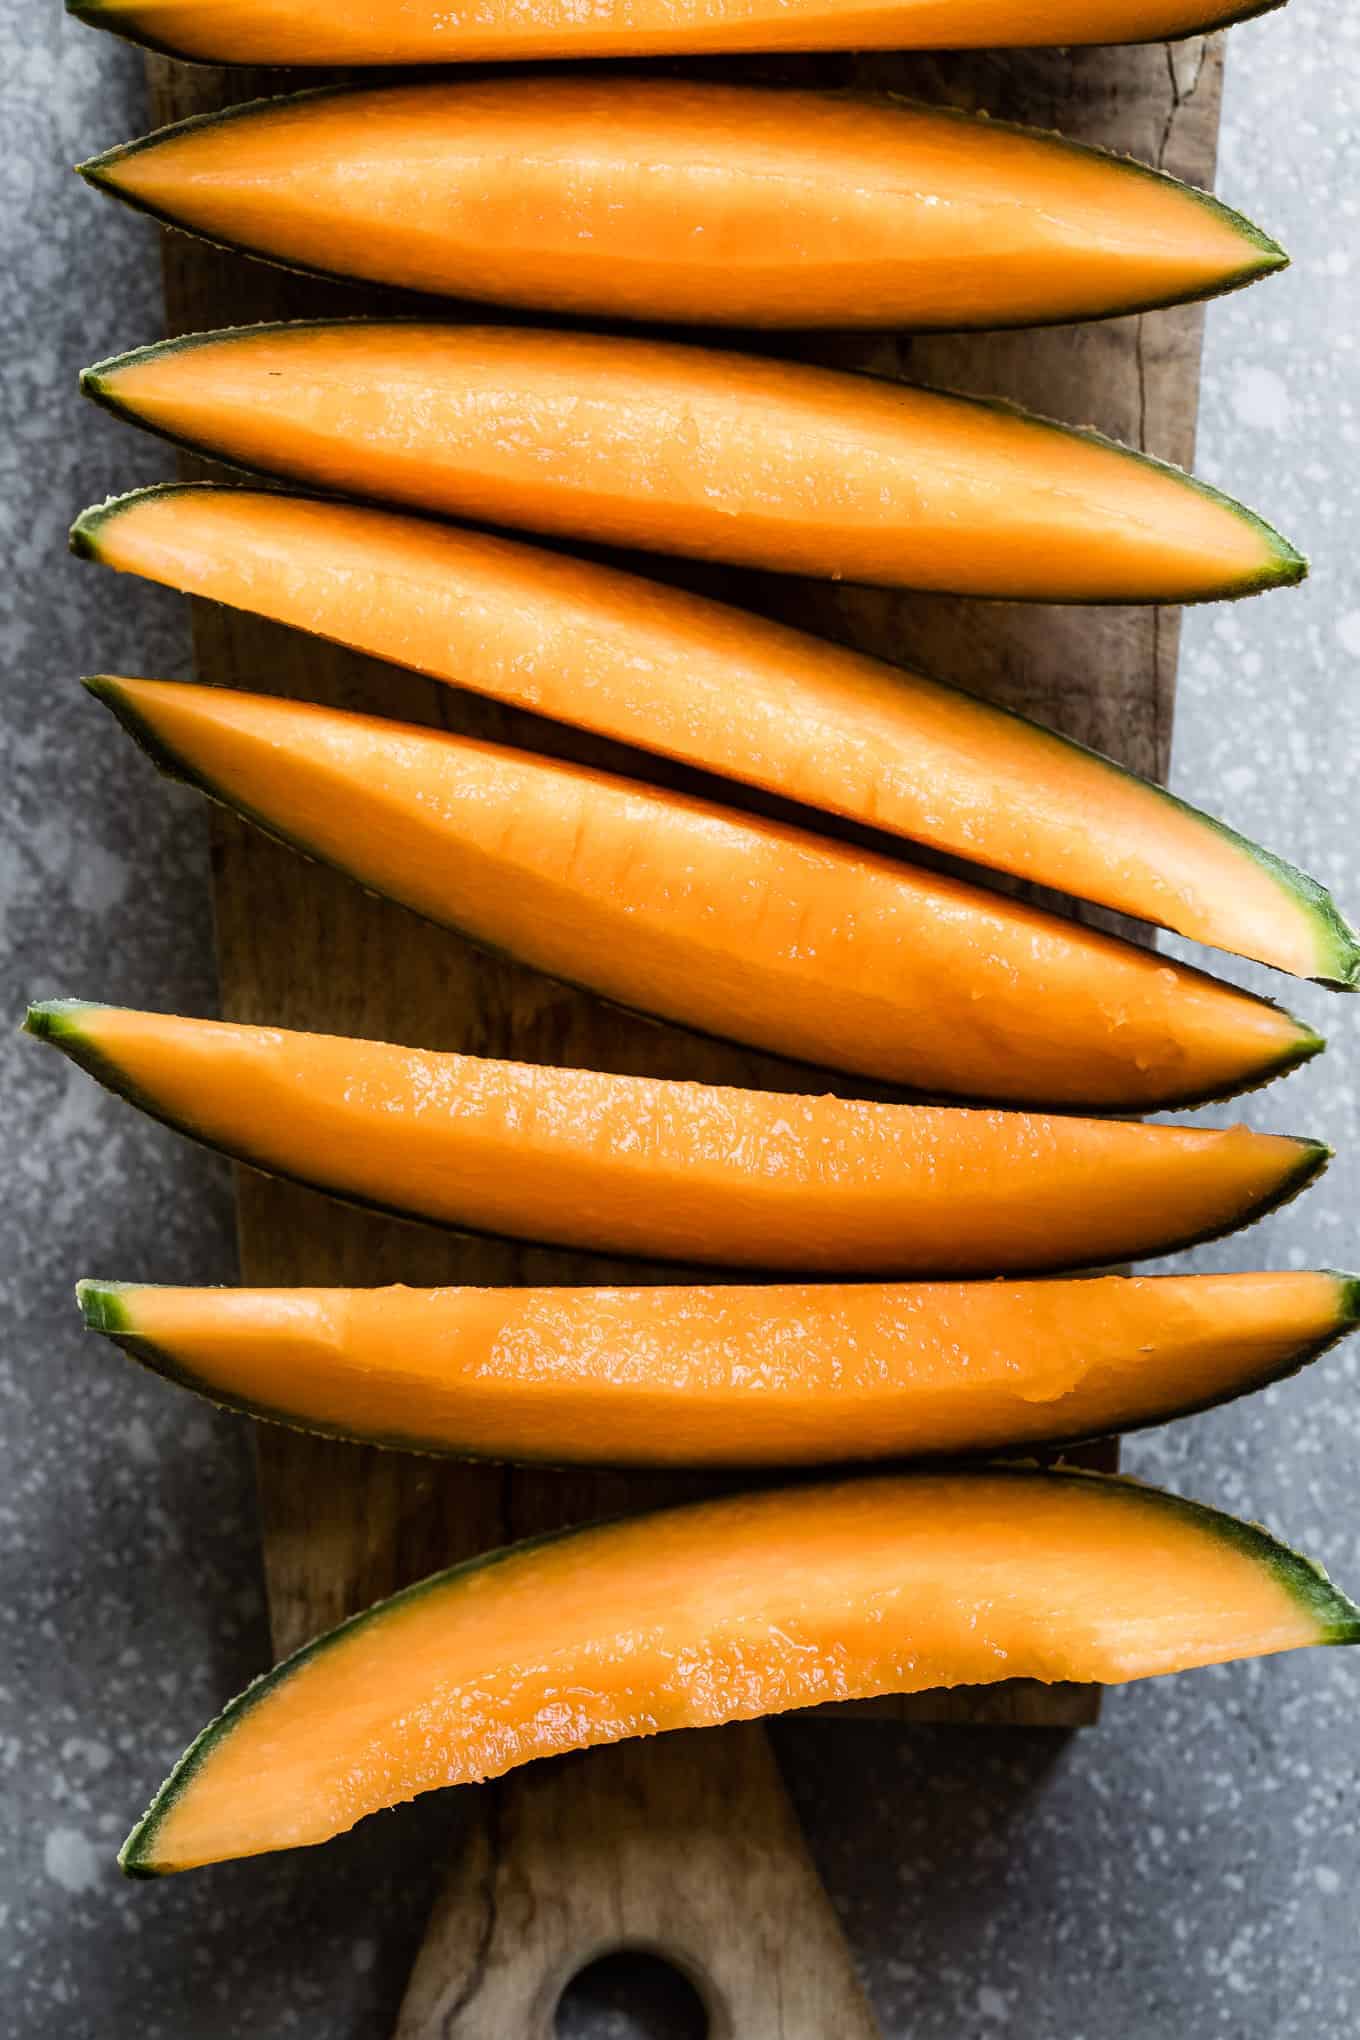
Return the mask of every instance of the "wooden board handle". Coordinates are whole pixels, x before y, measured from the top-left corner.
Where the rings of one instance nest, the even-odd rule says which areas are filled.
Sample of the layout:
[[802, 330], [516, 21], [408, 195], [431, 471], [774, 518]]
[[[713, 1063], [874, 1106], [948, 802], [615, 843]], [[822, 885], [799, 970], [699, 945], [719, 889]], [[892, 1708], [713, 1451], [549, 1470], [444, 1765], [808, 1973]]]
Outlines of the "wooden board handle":
[[746, 1724], [630, 1743], [530, 1767], [483, 1791], [486, 1812], [435, 1908], [395, 2031], [397, 2040], [552, 2040], [560, 1996], [574, 1975], [602, 1955], [628, 1948], [654, 1952], [690, 1978], [708, 2011], [710, 2040], [877, 2040], [878, 2030], [855, 1974], [843, 1936], [808, 1854], [762, 1727]]

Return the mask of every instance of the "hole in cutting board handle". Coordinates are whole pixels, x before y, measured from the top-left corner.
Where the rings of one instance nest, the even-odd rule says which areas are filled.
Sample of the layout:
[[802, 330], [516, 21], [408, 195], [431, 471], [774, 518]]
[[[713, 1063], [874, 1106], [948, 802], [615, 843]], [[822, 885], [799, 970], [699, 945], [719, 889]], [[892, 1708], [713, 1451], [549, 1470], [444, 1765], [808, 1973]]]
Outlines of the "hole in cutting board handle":
[[607, 1953], [589, 1962], [569, 1980], [559, 2000], [552, 2029], [554, 2040], [588, 2040], [600, 2030], [602, 2018], [608, 2017], [611, 2040], [708, 2040], [714, 2029], [699, 1989], [682, 1970], [662, 1956], [638, 1948], [624, 1948]]

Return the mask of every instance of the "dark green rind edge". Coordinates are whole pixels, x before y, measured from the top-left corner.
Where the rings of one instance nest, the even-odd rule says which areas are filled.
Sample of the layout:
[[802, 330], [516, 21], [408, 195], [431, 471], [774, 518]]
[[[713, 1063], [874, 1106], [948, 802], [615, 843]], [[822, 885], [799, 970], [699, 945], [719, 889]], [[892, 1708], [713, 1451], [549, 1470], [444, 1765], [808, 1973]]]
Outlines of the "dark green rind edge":
[[[465, 933], [456, 923], [440, 921], [393, 894], [382, 894], [355, 866], [324, 857], [314, 847], [280, 830], [267, 816], [231, 796], [184, 762], [124, 697], [119, 681], [113, 676], [85, 676], [83, 685], [107, 706], [153, 763], [168, 777], [189, 786], [248, 821], [267, 837], [318, 863], [338, 871], [378, 897], [387, 897], [431, 923]], [[1297, 1039], [1252, 1077], [1219, 1089], [1167, 1096], [1141, 1103], [1138, 1109], [1149, 1111], [1189, 1109], [1252, 1093], [1290, 1072], [1326, 1049], [1325, 1039], [1269, 999], [1232, 987], [1240, 999], [1284, 1014], [1298, 1031]], [[1082, 1100], [1069, 1100], [1062, 1109], [1065, 1115], [1090, 1111], [1093, 1115], [1117, 1116], [1123, 1108], [1099, 1101], [1089, 1106]], [[992, 1096], [979, 1103], [1033, 1110], [1045, 1109], [1035, 1098]], [[1181, 974], [1223, 991], [1223, 982], [1189, 965], [1178, 964]], [[513, 951], [502, 949], [480, 936], [466, 935], [483, 953], [500, 954], [518, 961]], [[81, 533], [84, 518], [73, 528], [72, 550], [92, 544], [90, 526]], [[586, 981], [558, 979], [595, 997], [605, 997]], [[1146, 954], [1113, 935], [1104, 938], [1138, 955]], [[119, 507], [116, 502], [85, 516], [100, 519]], [[682, 1016], [661, 1016], [703, 1033]], [[765, 1047], [769, 1045], [748, 1041], [745, 1046]], [[606, 999], [621, 1010], [633, 1010]], [[949, 1094], [954, 1103], [968, 1102]]]
[[[1315, 969], [1308, 974], [1313, 980], [1339, 990], [1354, 990], [1360, 982], [1360, 938], [1345, 920], [1329, 890], [1309, 874], [1212, 815], [1094, 749], [1002, 705], [966, 695], [966, 690], [951, 687], [951, 691], [976, 700], [980, 709], [1039, 733], [1058, 748], [1081, 754], [1214, 833], [1267, 873], [1310, 928], [1316, 944]], [[84, 512], [70, 531], [71, 550], [82, 558], [101, 561], [98, 534], [103, 524], [139, 502], [204, 489], [212, 493], [231, 493], [233, 485], [174, 483], [147, 486]], [[129, 351], [82, 373], [81, 385], [85, 393], [115, 416], [137, 425], [143, 421], [96, 380], [108, 369], [194, 345], [199, 335]], [[336, 500], [292, 489], [290, 499], [326, 503]], [[422, 521], [417, 512], [399, 509], [387, 514]], [[315, 632], [322, 641], [344, 644], [348, 641]], [[191, 451], [199, 450], [171, 435], [161, 435]], [[515, 539], [525, 552], [533, 552], [532, 544]], [[445, 684], [457, 684], [443, 675], [433, 675]], [[1274, 968], [1265, 957], [1251, 958]]]
[[[1253, 861], [1302, 912], [1317, 941], [1316, 968], [1308, 974], [1312, 980], [1337, 991], [1353, 992], [1360, 988], [1360, 935], [1347, 922], [1332, 894], [1320, 881], [1271, 850], [1242, 835], [1230, 825], [1184, 801], [1168, 790], [1162, 790], [1168, 803], [1209, 828], [1238, 853]], [[1114, 770], [1123, 770], [1111, 761]]]
[[452, 1586], [505, 1560], [605, 1526], [570, 1526], [485, 1553], [417, 1582], [369, 1608], [359, 1612], [307, 1644], [254, 1681], [210, 1722], [185, 1751], [128, 1837], [118, 1855], [118, 1866], [129, 1878], [146, 1880], [168, 1874], [154, 1863], [151, 1853], [159, 1826], [215, 1748], [272, 1689], [343, 1638], [393, 1610]]
[[[208, 1138], [194, 1123], [168, 1113], [159, 1101], [129, 1081], [119, 1066], [101, 1052], [79, 1024], [82, 1013], [115, 1010], [97, 1001], [51, 1000], [30, 1004], [23, 1025], [24, 1031], [58, 1048], [96, 1080], [158, 1122], [203, 1146], [274, 1178], [319, 1191], [347, 1205], [403, 1220], [427, 1223], [460, 1237], [507, 1239], [513, 1244], [529, 1236], [505, 1235], [448, 1222], [418, 1209], [367, 1199], [329, 1183], [299, 1175], [244, 1147]], [[1245, 1205], [1222, 1226], [1138, 1248], [1136, 1259], [1155, 1258], [1228, 1237], [1295, 1200], [1324, 1172], [1334, 1153], [1326, 1143], [1302, 1136], [1279, 1136], [1293, 1140], [1299, 1151], [1297, 1161], [1259, 1201]], [[1040, 1263], [1009, 1271], [1014, 1276], [1077, 1273], [1084, 1266], [1108, 1266], [1109, 1254], [1096, 1261]], [[863, 1267], [845, 1271], [845, 1279], [914, 1279], [911, 1264], [895, 1264], [878, 1271]], [[625, 1261], [666, 1259], [654, 1249], [641, 1256], [601, 1240], [591, 1249]], [[728, 1271], [736, 1267], [762, 1273], [759, 1261], [714, 1264]], [[947, 1279], [970, 1280], [967, 1273], [954, 1270]], [[918, 1279], [932, 1279], [929, 1268], [914, 1271]], [[991, 1272], [983, 1265], [973, 1273], [980, 1278]], [[683, 1256], [684, 1265], [694, 1265], [692, 1257]], [[572, 1250], [585, 1251], [577, 1241]]]
[[76, 1284], [76, 1296], [85, 1328], [114, 1338], [134, 1332], [133, 1320], [124, 1300], [141, 1286], [117, 1282], [104, 1282], [82, 1279]]
[[[976, 590], [940, 588], [927, 593], [979, 600], [1013, 600], [1089, 608], [1167, 605], [1190, 607], [1213, 601], [1238, 600], [1277, 587], [1296, 585], [1308, 576], [1309, 560], [1259, 514], [1201, 478], [1155, 456], [1126, 445], [1090, 427], [1079, 427], [1046, 417], [1008, 400], [914, 383], [913, 388], [971, 409], [1002, 414], [1037, 434], [1082, 441], [1116, 457], [1159, 472], [1248, 527], [1263, 546], [1266, 555], [1259, 569], [1220, 587], [1191, 595], [1172, 590], [1139, 598], [1122, 594], [1100, 597], [1048, 594], [1020, 597], [980, 596]], [[339, 327], [428, 323], [417, 320], [323, 318], [265, 322], [186, 336], [136, 352], [150, 354], [282, 332], [295, 333]], [[224, 454], [212, 440], [161, 431], [124, 405], [105, 406], [171, 444], [214, 459], [242, 473], [270, 474], [286, 482], [293, 479], [285, 468], [244, 465], [231, 453]], [[671, 341], [666, 345], [701, 352], [695, 340]], [[737, 349], [726, 351], [758, 363], [764, 356]], [[387, 498], [350, 495], [349, 499], [391, 503]], [[413, 506], [398, 501], [396, 510], [411, 513]], [[868, 584], [909, 588], [909, 582]], [[97, 375], [112, 365], [106, 361], [93, 372]]]
[[[573, 1451], [567, 1439], [556, 1449], [515, 1455], [515, 1463], [559, 1469], [585, 1465], [604, 1470], [682, 1470], [721, 1475], [746, 1473], [754, 1477], [800, 1466], [852, 1466], [877, 1460], [910, 1463], [963, 1464], [1004, 1453], [1075, 1447], [1101, 1438], [1150, 1429], [1225, 1406], [1298, 1375], [1348, 1335], [1360, 1321], [1360, 1276], [1322, 1269], [1338, 1286], [1335, 1327], [1316, 1340], [1305, 1342], [1270, 1366], [1242, 1376], [1227, 1392], [1197, 1400], [1169, 1401], [1140, 1409], [1135, 1403], [1104, 1430], [1065, 1429], [948, 1451], [899, 1451], [842, 1460], [829, 1451], [811, 1459], [694, 1460], [682, 1463], [672, 1458], [605, 1459], [586, 1449]], [[498, 1455], [471, 1445], [401, 1432], [328, 1425], [282, 1407], [227, 1393], [165, 1346], [140, 1335], [129, 1298], [160, 1285], [81, 1280], [75, 1290], [86, 1328], [104, 1334], [149, 1372], [221, 1410], [315, 1436], [440, 1459], [502, 1462]]]
[[[195, 65], [235, 69], [281, 68], [219, 56], [211, 59], [188, 52], [141, 32], [135, 25], [136, 6], [119, 6], [116, 0], [65, 0], [66, 12], [87, 25], [97, 27], [139, 47]], [[1143, 39], [1143, 43], [1184, 40], [1193, 36], [1218, 32], [1260, 17], [1284, 5], [1286, 0], [1245, 0], [1240, 9], [1186, 25], [1169, 38], [1162, 36]], [[754, 53], [749, 46], [676, 45], [655, 47], [635, 58], [614, 59], [619, 63], [642, 60], [643, 56], [723, 55], [734, 56]], [[351, 57], [348, 65], [357, 70], [385, 66], [389, 60], [376, 57], [368, 67]], [[1117, 47], [1142, 47], [1136, 38]], [[934, 46], [923, 46], [919, 54], [931, 54]], [[1043, 48], [1055, 45], [1034, 44], [1028, 47]], [[834, 54], [823, 49], [811, 54]], [[795, 48], [787, 53], [800, 54]]]
[[[167, 1874], [153, 1859], [157, 1834], [163, 1821], [216, 1748], [270, 1692], [335, 1644], [417, 1600], [454, 1589], [473, 1575], [508, 1560], [571, 1538], [590, 1539], [613, 1527], [609, 1522], [571, 1527], [492, 1551], [421, 1580], [343, 1622], [258, 1678], [203, 1729], [176, 1765], [119, 1852], [119, 1867], [130, 1877], [149, 1878]], [[1079, 1483], [1108, 1497], [1166, 1511], [1203, 1534], [1221, 1538], [1236, 1551], [1265, 1568], [1314, 1623], [1317, 1645], [1360, 1644], [1360, 1608], [1332, 1584], [1323, 1568], [1280, 1541], [1262, 1527], [1122, 1477], [1080, 1469], [1042, 1471], [1004, 1464], [988, 1468], [989, 1473], [1028, 1483]], [[706, 1506], [703, 1500], [626, 1519], [634, 1522], [669, 1516]]]
[[[1034, 330], [1053, 325], [1082, 324], [1215, 299], [1242, 289], [1289, 266], [1289, 254], [1259, 226], [1213, 194], [1139, 160], [1033, 126], [981, 116], [961, 108], [927, 104], [893, 93], [823, 92], [822, 98], [849, 98], [944, 116], [965, 125], [1010, 134], [1097, 160], [1113, 170], [1169, 187], [1233, 232], [1250, 252], [1237, 267], [1197, 286], [1163, 295], [1112, 298], [1102, 309], [1083, 311], [1059, 308], [1038, 316], [950, 322], [875, 321], [858, 330], [878, 330], [890, 323], [905, 332]], [[123, 188], [113, 173], [118, 164], [196, 129], [253, 119], [305, 101], [354, 95], [384, 88], [363, 82], [352, 82], [251, 100], [192, 116], [78, 163], [77, 174], [101, 191], [162, 224], [226, 252], [240, 253], [280, 271], [335, 282], [369, 281], [418, 295], [444, 296], [476, 304], [477, 294], [392, 284], [380, 269], [341, 271], [289, 259], [245, 241], [223, 239]], [[816, 328], [826, 323], [811, 317], [757, 330], [785, 331]], [[675, 323], [703, 327], [732, 322], [697, 316]], [[534, 299], [480, 300], [506, 303], [522, 311], [535, 307]], [[643, 315], [609, 314], [629, 325], [646, 324]], [[546, 299], [535, 306], [545, 316], [554, 311]]]
[[[1067, 750], [1078, 752], [1123, 780], [1152, 795], [1184, 817], [1216, 835], [1234, 851], [1264, 871], [1308, 925], [1316, 945], [1315, 968], [1306, 974], [1309, 980], [1338, 991], [1352, 992], [1360, 988], [1360, 934], [1349, 925], [1330, 891], [1311, 874], [1165, 787], [1076, 739], [1067, 736], [999, 704], [984, 703], [1001, 716], [1023, 723]], [[1223, 953], [1243, 955], [1270, 968], [1284, 969], [1266, 959], [1201, 938], [1201, 946], [1223, 949]], [[1152, 926], [1167, 927], [1165, 923], [1147, 923]]]
[[[99, 29], [138, 49], [174, 59], [199, 69], [207, 67], [239, 70], [247, 67], [242, 61], [226, 58], [212, 59], [190, 54], [142, 30], [136, 24], [137, 6], [119, 5], [119, 0], [64, 0], [66, 14], [85, 25]], [[282, 68], [252, 63], [247, 68], [254, 69]], [[1269, 5], [1283, 5], [1285, 0], [1266, 0]]]

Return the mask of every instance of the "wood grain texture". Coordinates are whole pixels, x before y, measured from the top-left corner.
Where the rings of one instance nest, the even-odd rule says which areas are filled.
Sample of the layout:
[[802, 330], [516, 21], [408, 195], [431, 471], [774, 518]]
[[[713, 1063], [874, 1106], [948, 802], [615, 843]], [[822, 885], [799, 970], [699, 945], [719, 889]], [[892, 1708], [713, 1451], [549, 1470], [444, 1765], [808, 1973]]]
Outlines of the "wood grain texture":
[[597, 1751], [534, 1768], [498, 1806], [438, 1902], [397, 2027], [398, 2040], [551, 2040], [559, 1995], [571, 1976], [601, 1954], [623, 1948], [657, 1950], [690, 1978], [708, 2009], [710, 2040], [873, 2040], [877, 2032], [776, 1769], [768, 1739], [758, 1725], [740, 1724]]
[[[411, 1990], [401, 2038], [549, 2032], [544, 1995], [608, 1941], [673, 1944], [719, 2004], [738, 2005], [743, 2040], [812, 2040], [869, 2030], [832, 1919], [805, 1858], [761, 1730], [745, 1729], [646, 1745], [536, 1770], [486, 1790], [481, 1852], [458, 1866]], [[798, 1089], [807, 1072], [623, 1014], [470, 947], [222, 817], [214, 821], [214, 872], [223, 1009], [230, 1018], [558, 1063]], [[481, 1548], [561, 1521], [661, 1500], [693, 1486], [682, 1479], [442, 1465], [261, 1428], [260, 1498], [275, 1646], [281, 1653], [404, 1581]], [[1175, 611], [996, 605], [651, 562], [644, 567], [967, 685], [1161, 778], [1169, 758], [1178, 625]], [[678, 66], [691, 74], [824, 83], [946, 101], [1103, 143], [1201, 184], [1212, 182], [1222, 62], [1217, 38], [1175, 47]], [[779, 338], [780, 351], [1018, 400], [1188, 466], [1193, 450], [1202, 315], [1192, 307], [1099, 325], [993, 336]], [[242, 1170], [239, 1205], [243, 1277], [254, 1283], [535, 1282], [611, 1280], [610, 1263], [544, 1249], [462, 1240], [355, 1211]], [[620, 762], [615, 748], [237, 614], [194, 604], [194, 657], [202, 680], [277, 691], [536, 745], [588, 761]], [[164, 238], [169, 330], [384, 307], [383, 294], [302, 280], [171, 234]], [[918, 1696], [888, 1709], [902, 1718], [1072, 1725], [1095, 1718], [1093, 1691], [1018, 1683], [982, 1692]], [[224, 73], [151, 61], [153, 100], [160, 121], [288, 87], [286, 75]], [[693, 1942], [666, 1939], [694, 1911]], [[640, 768], [683, 785], [683, 772]], [[761, 2001], [740, 1995], [756, 1977]]]

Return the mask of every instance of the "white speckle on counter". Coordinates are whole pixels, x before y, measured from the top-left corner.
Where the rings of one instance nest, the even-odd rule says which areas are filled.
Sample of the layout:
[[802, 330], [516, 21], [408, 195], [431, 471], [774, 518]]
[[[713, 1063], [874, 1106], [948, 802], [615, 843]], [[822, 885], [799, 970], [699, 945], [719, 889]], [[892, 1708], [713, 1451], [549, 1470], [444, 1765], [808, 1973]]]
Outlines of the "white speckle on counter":
[[1242, 423], [1252, 428], [1282, 434], [1288, 429], [1290, 421], [1290, 399], [1285, 383], [1276, 371], [1259, 365], [1240, 368], [1234, 376], [1232, 398], [1234, 412]]
[[45, 1837], [43, 1853], [44, 1867], [47, 1875], [69, 1892], [79, 1894], [92, 1890], [100, 1881], [101, 1857], [87, 1837], [80, 1831], [68, 1828], [54, 1828]]
[[153, 1465], [157, 1459], [157, 1448], [150, 1427], [144, 1418], [139, 1415], [132, 1418], [124, 1428], [123, 1435], [131, 1458], [143, 1465]]
[[71, 883], [73, 903], [80, 910], [92, 913], [106, 912], [121, 902], [126, 893], [129, 880], [128, 868], [123, 859], [111, 854], [98, 843], [85, 846], [73, 869]]
[[113, 1750], [103, 1741], [78, 1737], [70, 1737], [62, 1744], [61, 1753], [64, 1762], [81, 1764], [91, 1772], [98, 1773], [104, 1771], [113, 1762]]
[[1335, 629], [1336, 638], [1346, 652], [1354, 657], [1360, 658], [1360, 610], [1351, 610], [1342, 615], [1338, 620]]

